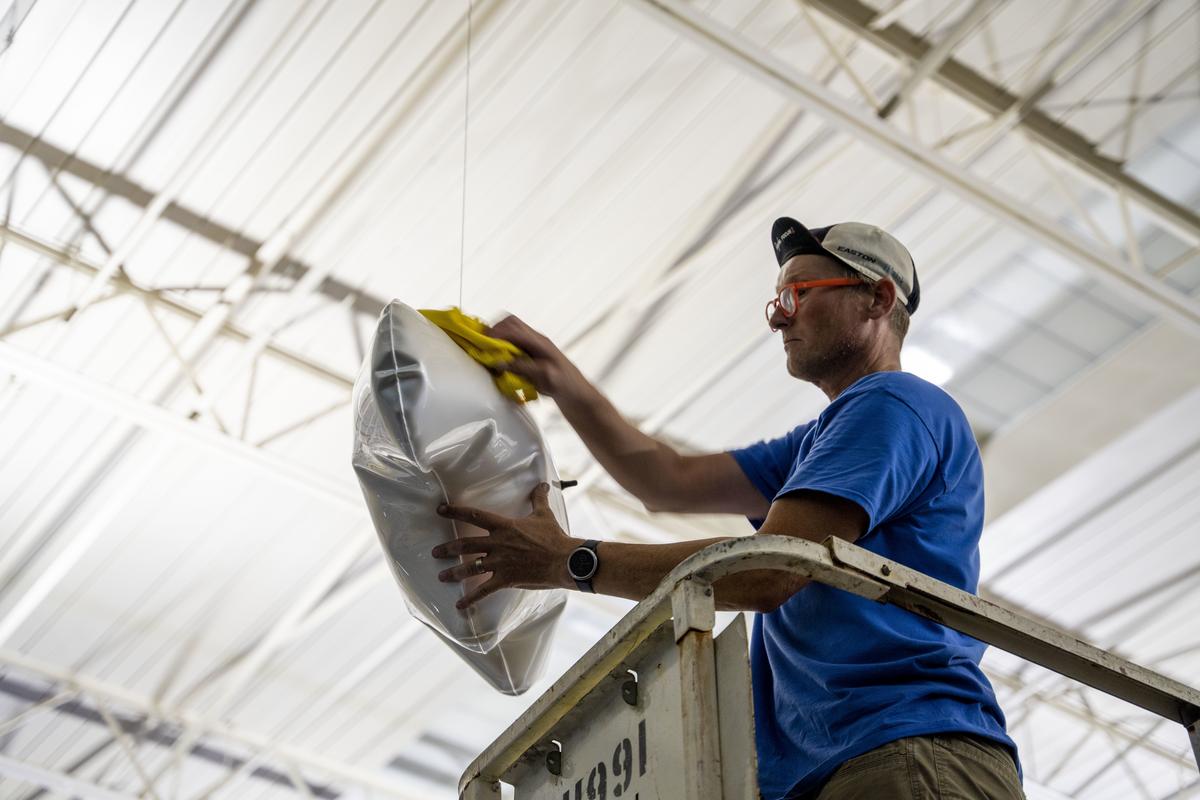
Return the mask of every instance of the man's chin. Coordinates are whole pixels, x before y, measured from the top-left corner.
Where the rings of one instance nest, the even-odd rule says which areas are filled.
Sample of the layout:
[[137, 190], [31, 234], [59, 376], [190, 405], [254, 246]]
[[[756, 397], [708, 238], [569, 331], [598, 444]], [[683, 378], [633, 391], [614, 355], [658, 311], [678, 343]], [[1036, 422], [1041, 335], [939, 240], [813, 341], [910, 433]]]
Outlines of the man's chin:
[[829, 364], [793, 356], [787, 359], [787, 369], [790, 376], [799, 380], [817, 385], [817, 379], [827, 373]]

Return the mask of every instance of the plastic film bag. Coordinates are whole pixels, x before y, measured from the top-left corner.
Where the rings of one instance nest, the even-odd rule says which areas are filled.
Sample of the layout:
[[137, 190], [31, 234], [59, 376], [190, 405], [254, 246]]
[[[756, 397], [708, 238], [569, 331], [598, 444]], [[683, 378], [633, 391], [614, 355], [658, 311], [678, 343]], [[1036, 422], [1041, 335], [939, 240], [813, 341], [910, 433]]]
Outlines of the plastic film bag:
[[434, 631], [487, 680], [503, 693], [520, 694], [540, 676], [556, 622], [566, 601], [565, 592], [500, 589], [464, 611], [454, 607], [458, 599], [489, 576], [477, 576], [460, 583], [442, 583], [436, 575], [452, 562], [431, 557], [432, 547], [449, 539], [485, 535], [482, 529], [436, 515], [436, 507], [444, 502], [473, 506], [516, 518], [532, 512], [529, 495], [538, 482], [550, 483], [549, 506], [563, 529], [568, 530], [566, 511], [553, 463], [535, 422], [524, 408], [499, 394], [490, 373], [465, 354], [443, 331], [411, 308], [395, 300], [381, 314], [371, 348], [354, 388], [355, 426], [353, 465], [390, 567], [411, 613]]

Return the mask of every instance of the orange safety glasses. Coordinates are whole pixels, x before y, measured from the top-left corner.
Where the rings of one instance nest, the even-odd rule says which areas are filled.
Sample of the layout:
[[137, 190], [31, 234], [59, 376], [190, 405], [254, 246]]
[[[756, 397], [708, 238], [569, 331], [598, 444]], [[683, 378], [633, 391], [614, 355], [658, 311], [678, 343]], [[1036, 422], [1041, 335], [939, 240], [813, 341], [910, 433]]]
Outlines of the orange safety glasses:
[[820, 287], [844, 287], [865, 284], [866, 280], [857, 278], [843, 277], [811, 280], [788, 284], [782, 287], [777, 296], [766, 304], [766, 319], [773, 330], [772, 318], [776, 309], [786, 318], [792, 317], [796, 312], [802, 293], [808, 289]]

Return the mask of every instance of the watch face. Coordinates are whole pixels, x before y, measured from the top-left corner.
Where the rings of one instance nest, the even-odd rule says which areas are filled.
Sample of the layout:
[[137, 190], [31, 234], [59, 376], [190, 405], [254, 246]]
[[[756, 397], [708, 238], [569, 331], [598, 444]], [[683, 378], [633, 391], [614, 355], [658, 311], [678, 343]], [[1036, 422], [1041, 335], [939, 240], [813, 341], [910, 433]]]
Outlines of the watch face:
[[586, 580], [592, 577], [595, 573], [598, 561], [597, 555], [591, 550], [582, 546], [571, 553], [568, 560], [568, 570], [574, 580]]

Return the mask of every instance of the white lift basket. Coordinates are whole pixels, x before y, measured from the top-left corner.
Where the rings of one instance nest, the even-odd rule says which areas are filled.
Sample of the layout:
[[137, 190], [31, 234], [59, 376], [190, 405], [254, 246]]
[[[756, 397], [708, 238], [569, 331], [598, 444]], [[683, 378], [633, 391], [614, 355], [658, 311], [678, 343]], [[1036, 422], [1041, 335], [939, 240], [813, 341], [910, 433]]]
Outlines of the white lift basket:
[[1185, 726], [1200, 765], [1200, 692], [1029, 619], [834, 537], [820, 544], [793, 537], [758, 535], [712, 545], [682, 562], [649, 597], [640, 602], [465, 770], [459, 785], [461, 800], [499, 800], [501, 782], [512, 785], [518, 800], [758, 800], [747, 635], [741, 616], [713, 640], [715, 614], [712, 581], [748, 569], [782, 569], [881, 602], [895, 604]]

